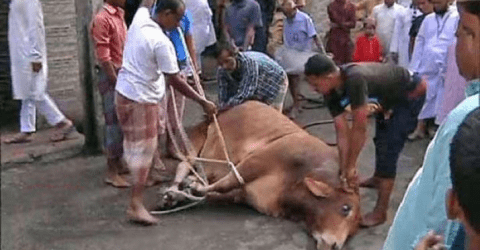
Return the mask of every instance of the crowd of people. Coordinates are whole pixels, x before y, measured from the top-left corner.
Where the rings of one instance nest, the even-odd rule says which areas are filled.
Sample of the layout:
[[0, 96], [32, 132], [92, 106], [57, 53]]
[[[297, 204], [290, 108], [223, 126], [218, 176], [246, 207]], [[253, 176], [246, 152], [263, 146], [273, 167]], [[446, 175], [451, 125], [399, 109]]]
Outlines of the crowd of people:
[[[444, 245], [449, 249], [480, 249], [480, 206], [476, 195], [480, 190], [480, 81], [480, 0], [383, 0], [363, 0], [355, 3], [348, 0], [332, 0], [327, 9], [330, 27], [325, 40], [321, 38], [304, 1], [288, 0], [239, 0], [211, 2], [204, 0], [104, 0], [104, 5], [95, 16], [90, 27], [97, 63], [98, 89], [101, 94], [105, 121], [105, 149], [107, 161], [106, 183], [116, 187], [133, 187], [127, 214], [131, 220], [147, 224], [155, 224], [159, 221], [147, 211], [143, 204], [143, 193], [151, 167], [160, 164], [159, 138], [166, 136], [168, 156], [179, 158], [170, 138], [165, 133], [167, 121], [182, 120], [186, 97], [200, 104], [206, 114], [212, 116], [249, 100], [261, 101], [294, 118], [301, 109], [299, 87], [303, 75], [312, 88], [322, 95], [335, 124], [340, 164], [340, 178], [345, 192], [357, 192], [359, 186], [378, 190], [378, 199], [374, 210], [364, 215], [361, 224], [366, 227], [376, 226], [386, 221], [390, 198], [394, 186], [397, 161], [407, 139], [432, 138], [423, 163], [409, 186], [389, 232], [383, 249], [430, 249]], [[20, 133], [4, 141], [8, 143], [23, 143], [31, 141], [35, 131], [36, 107], [58, 131], [52, 141], [64, 140], [75, 131], [73, 123], [62, 114], [46, 92], [47, 62], [43, 15], [39, 0], [11, 0], [9, 16], [9, 40], [12, 69], [13, 97], [22, 101], [20, 116]], [[356, 169], [358, 157], [367, 139], [368, 119], [371, 115], [375, 118], [375, 171], [373, 177], [360, 181]], [[218, 104], [208, 101], [196, 81], [202, 78], [202, 54], [210, 49], [217, 62]], [[284, 110], [283, 103], [289, 89], [293, 99], [293, 106]], [[269, 43], [278, 41], [279, 36], [282, 44], [273, 51], [267, 50]], [[126, 171], [131, 172], [133, 183], [129, 183], [122, 174]], [[285, 16], [280, 22], [273, 19], [277, 10]]]

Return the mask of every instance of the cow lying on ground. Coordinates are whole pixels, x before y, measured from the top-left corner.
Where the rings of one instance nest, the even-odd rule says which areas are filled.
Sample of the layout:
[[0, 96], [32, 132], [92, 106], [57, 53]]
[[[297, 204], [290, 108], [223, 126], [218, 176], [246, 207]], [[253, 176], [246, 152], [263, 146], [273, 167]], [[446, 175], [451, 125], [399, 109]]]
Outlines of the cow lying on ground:
[[[211, 199], [226, 199], [231, 201], [247, 203], [258, 211], [274, 217], [282, 217], [304, 222], [308, 230], [316, 240], [318, 249], [341, 249], [348, 237], [354, 234], [358, 228], [360, 218], [359, 213], [359, 193], [347, 193], [342, 190], [338, 173], [338, 154], [335, 148], [329, 147], [321, 140], [309, 134], [273, 108], [259, 102], [250, 101], [233, 108], [219, 115], [218, 120], [227, 146], [230, 159], [236, 166], [245, 183], [243, 187], [229, 168], [209, 164], [205, 164], [205, 171], [210, 185], [206, 187], [199, 184], [193, 185], [196, 190]], [[195, 127], [190, 135], [193, 144], [201, 158], [225, 160], [224, 152], [214, 125], [204, 123]]]

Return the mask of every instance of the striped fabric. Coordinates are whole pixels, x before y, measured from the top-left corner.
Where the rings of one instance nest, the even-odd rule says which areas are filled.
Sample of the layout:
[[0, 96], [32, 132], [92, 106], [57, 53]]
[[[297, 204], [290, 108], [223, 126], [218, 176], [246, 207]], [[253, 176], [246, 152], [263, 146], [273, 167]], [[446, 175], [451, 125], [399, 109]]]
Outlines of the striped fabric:
[[142, 168], [149, 168], [151, 165], [155, 151], [157, 150], [159, 130], [164, 130], [165, 124], [162, 124], [160, 117], [161, 117], [165, 114], [161, 110], [161, 104], [145, 103], [140, 103], [127, 99], [117, 92], [116, 95], [116, 106], [119, 122], [121, 125], [124, 135], [123, 145], [124, 147], [124, 158], [131, 171], [135, 172]]
[[255, 100], [271, 104], [278, 94], [285, 77], [285, 73], [281, 66], [272, 59], [262, 53], [256, 52], [244, 52], [238, 54], [237, 59], [239, 63], [239, 67], [237, 70], [242, 79], [237, 79], [225, 70], [220, 68], [218, 71], [219, 87], [219, 104], [220, 108], [231, 107], [242, 103], [247, 100]]

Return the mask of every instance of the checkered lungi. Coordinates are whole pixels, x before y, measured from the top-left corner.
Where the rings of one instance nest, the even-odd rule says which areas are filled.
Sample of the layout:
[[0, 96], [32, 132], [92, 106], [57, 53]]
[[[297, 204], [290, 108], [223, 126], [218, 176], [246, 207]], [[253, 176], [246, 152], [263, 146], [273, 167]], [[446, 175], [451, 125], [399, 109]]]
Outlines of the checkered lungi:
[[160, 104], [146, 103], [139, 103], [128, 99], [117, 92], [116, 95], [116, 107], [118, 116], [124, 135], [123, 145], [124, 149], [124, 158], [131, 171], [137, 171], [142, 168], [148, 168], [151, 166], [154, 154], [157, 149], [159, 130], [161, 135], [165, 129], [165, 125], [162, 118], [164, 115]]
[[99, 69], [98, 74], [99, 84], [98, 86], [101, 94], [103, 106], [103, 111], [105, 120], [105, 124], [104, 145], [108, 158], [118, 158], [122, 157], [123, 153], [123, 133], [121, 127], [119, 123], [115, 106], [115, 93], [114, 86], [110, 86], [106, 75], [103, 70]]

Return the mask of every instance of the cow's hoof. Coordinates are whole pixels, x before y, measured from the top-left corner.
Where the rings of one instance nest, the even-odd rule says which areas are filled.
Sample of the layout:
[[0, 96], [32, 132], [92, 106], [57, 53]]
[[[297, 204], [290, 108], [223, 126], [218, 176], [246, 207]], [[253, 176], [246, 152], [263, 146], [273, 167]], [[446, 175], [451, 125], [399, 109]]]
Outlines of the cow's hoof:
[[194, 182], [190, 183], [189, 188], [193, 191], [191, 192], [197, 195], [204, 196], [205, 196], [207, 192], [207, 187], [203, 185], [198, 182]]

